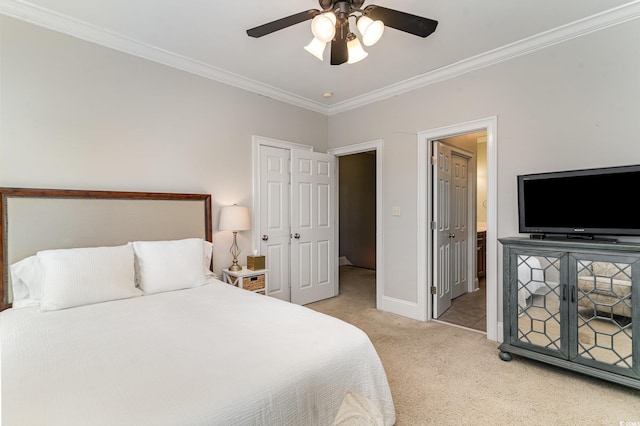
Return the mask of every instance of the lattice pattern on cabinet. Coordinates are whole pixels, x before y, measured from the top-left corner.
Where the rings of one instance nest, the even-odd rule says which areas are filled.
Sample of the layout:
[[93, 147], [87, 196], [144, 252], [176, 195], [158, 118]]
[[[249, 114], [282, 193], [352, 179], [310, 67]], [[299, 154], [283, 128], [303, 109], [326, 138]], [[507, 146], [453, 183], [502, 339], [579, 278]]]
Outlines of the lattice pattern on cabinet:
[[577, 291], [578, 307], [578, 355], [584, 358], [600, 361], [626, 368], [632, 368], [632, 340], [631, 265], [624, 263], [600, 262], [579, 260], [577, 264], [578, 284]]
[[560, 289], [559, 283], [560, 260], [554, 257], [538, 256], [529, 256], [519, 255], [517, 259], [518, 265], [518, 295], [519, 306], [518, 331], [518, 340], [555, 350], [561, 350], [560, 315]]

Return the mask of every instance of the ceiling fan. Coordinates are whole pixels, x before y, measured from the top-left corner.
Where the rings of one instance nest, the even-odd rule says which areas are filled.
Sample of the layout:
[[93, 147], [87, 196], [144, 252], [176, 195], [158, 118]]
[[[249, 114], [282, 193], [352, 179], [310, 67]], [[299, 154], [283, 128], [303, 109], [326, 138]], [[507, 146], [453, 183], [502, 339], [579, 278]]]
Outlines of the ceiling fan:
[[379, 40], [386, 26], [425, 38], [436, 30], [438, 21], [375, 5], [370, 5], [362, 9], [365, 0], [319, 0], [321, 10], [311, 9], [264, 24], [248, 30], [247, 34], [252, 37], [257, 38], [308, 20], [312, 20], [312, 32], [315, 38], [304, 48], [322, 61], [325, 45], [331, 41], [331, 65], [339, 65], [345, 63], [354, 63], [367, 56], [358, 39], [349, 26], [349, 18], [354, 17], [365, 46], [370, 46]]

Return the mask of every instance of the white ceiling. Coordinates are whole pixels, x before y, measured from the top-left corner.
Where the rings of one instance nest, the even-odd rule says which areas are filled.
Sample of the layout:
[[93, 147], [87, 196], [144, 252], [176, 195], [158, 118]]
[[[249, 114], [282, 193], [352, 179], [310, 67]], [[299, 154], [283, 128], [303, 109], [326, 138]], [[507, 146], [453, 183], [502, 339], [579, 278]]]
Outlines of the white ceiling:
[[[377, 44], [367, 49], [369, 56], [357, 64], [329, 65], [329, 45], [325, 53], [325, 61], [321, 62], [302, 49], [311, 39], [310, 22], [305, 22], [257, 39], [246, 36], [247, 29], [309, 9], [319, 8], [317, 0], [246, 0], [242, 1], [196, 0], [33, 0], [29, 2], [18, 0], [0, 0], [0, 12], [69, 34], [203, 75], [231, 84], [324, 112], [380, 91], [397, 90], [398, 85], [431, 75], [465, 61], [472, 68], [472, 58], [492, 55], [499, 59], [497, 52], [506, 52], [516, 44], [521, 51], [531, 50], [532, 38], [550, 44], [548, 32], [555, 29], [556, 41], [584, 33], [584, 22], [594, 22], [590, 30], [615, 23], [640, 16], [640, 1], [616, 0], [428, 0], [367, 0], [364, 5], [374, 4], [438, 20], [439, 25], [435, 33], [425, 39], [389, 28]], [[322, 97], [326, 90], [335, 93], [329, 100]], [[609, 16], [604, 24], [597, 20], [604, 15]]]

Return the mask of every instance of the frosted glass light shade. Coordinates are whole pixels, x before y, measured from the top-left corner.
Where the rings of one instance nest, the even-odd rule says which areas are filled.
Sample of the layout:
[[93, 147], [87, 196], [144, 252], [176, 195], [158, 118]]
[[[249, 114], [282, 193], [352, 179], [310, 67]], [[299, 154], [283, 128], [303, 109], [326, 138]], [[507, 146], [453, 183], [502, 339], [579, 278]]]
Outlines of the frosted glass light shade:
[[219, 230], [224, 231], [244, 231], [250, 229], [250, 214], [248, 208], [234, 205], [235, 206], [228, 206], [222, 207], [220, 214]]
[[365, 58], [368, 54], [362, 47], [358, 39], [354, 36], [352, 39], [347, 42], [348, 55], [348, 59], [347, 64], [353, 64], [360, 61]]
[[314, 37], [312, 41], [306, 46], [303, 48], [307, 51], [322, 61], [323, 61], [323, 53], [326, 46], [326, 43]]
[[359, 31], [362, 36], [362, 43], [366, 46], [371, 46], [375, 44], [382, 37], [384, 30], [384, 23], [379, 20], [374, 21], [366, 16], [361, 16], [358, 20], [356, 25]]
[[312, 32], [315, 38], [321, 41], [326, 43], [330, 41], [334, 38], [335, 34], [336, 16], [332, 11], [327, 13], [321, 14], [316, 15], [313, 19], [311, 25]]

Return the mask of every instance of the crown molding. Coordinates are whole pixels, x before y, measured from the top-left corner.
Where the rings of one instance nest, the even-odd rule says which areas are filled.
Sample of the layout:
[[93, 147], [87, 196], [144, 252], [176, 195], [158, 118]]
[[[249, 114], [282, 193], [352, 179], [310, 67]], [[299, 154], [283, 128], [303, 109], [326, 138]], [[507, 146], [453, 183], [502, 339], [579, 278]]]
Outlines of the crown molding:
[[143, 43], [35, 5], [18, 0], [0, 0], [0, 13], [30, 23], [116, 50], [178, 69], [312, 111], [327, 115], [333, 115], [386, 99], [467, 73], [534, 52], [559, 43], [623, 23], [640, 17], [640, 0], [636, 0], [620, 6], [498, 48], [356, 97], [328, 106], [243, 76]]
[[8, 16], [103, 46], [210, 79], [228, 85], [252, 92], [299, 107], [327, 115], [329, 108], [325, 105], [225, 70], [128, 38], [124, 36], [29, 3], [18, 0], [0, 0], [0, 14]]
[[467, 73], [521, 56], [588, 34], [602, 30], [640, 17], [640, 0], [636, 0], [626, 4], [518, 41], [429, 72], [344, 101], [330, 106], [328, 115], [333, 115], [386, 99]]

